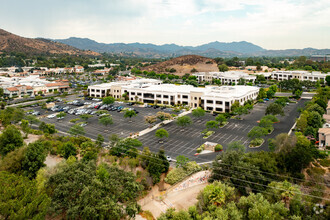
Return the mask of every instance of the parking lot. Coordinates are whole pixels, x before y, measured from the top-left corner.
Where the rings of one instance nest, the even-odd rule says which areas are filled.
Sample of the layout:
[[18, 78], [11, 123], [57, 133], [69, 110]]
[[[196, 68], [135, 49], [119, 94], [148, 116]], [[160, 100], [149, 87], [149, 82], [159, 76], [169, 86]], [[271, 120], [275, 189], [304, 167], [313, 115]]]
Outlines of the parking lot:
[[[143, 143], [143, 147], [148, 146], [152, 151], [157, 152], [160, 148], [164, 148], [166, 154], [174, 158], [179, 155], [184, 155], [198, 162], [207, 162], [212, 160], [221, 152], [215, 153], [195, 155], [197, 148], [207, 141], [222, 144], [225, 150], [230, 142], [239, 141], [243, 143], [246, 147], [247, 151], [253, 151], [268, 150], [267, 144], [267, 140], [281, 133], [286, 133], [290, 130], [299, 114], [296, 109], [303, 107], [305, 100], [301, 100], [297, 103], [291, 103], [284, 108], [285, 116], [279, 116], [280, 123], [273, 124], [275, 129], [272, 134], [266, 136], [265, 142], [261, 147], [253, 149], [247, 147], [250, 141], [247, 137], [248, 132], [254, 127], [258, 125], [258, 122], [264, 114], [267, 106], [275, 100], [271, 100], [266, 103], [260, 103], [255, 105], [253, 110], [248, 114], [241, 117], [244, 120], [233, 119], [229, 119], [228, 124], [221, 128], [214, 129], [215, 133], [207, 139], [203, 139], [201, 132], [206, 128], [205, 125], [207, 121], [216, 119], [214, 115], [208, 114], [200, 118], [195, 118], [190, 115], [193, 120], [193, 124], [184, 128], [177, 126], [175, 122], [172, 122], [163, 126], [169, 133], [169, 137], [163, 143], [159, 143], [159, 139], [155, 135], [155, 130], [137, 138]], [[94, 115], [89, 119], [84, 127], [85, 131], [85, 136], [94, 139], [100, 134], [104, 136], [106, 142], [111, 134], [116, 134], [123, 138], [135, 133], [139, 132], [149, 127], [145, 120], [145, 116], [154, 115], [160, 111], [174, 113], [170, 108], [165, 110], [133, 106], [139, 112], [136, 117], [129, 119], [123, 117], [124, 113], [115, 111], [109, 111], [114, 123], [108, 126], [101, 125], [98, 121], [99, 116]], [[57, 129], [61, 132], [67, 133], [70, 128], [74, 124], [69, 121], [72, 119], [80, 118], [79, 115], [67, 114], [64, 119], [58, 120], [55, 118], [50, 119], [46, 117], [54, 112], [42, 110], [40, 107], [29, 108], [41, 111], [41, 120], [47, 123], [53, 123]], [[124, 103], [114, 103], [117, 105], [121, 105], [126, 108], [132, 107]], [[71, 108], [76, 108], [75, 106], [59, 103], [60, 105], [67, 106]], [[86, 106], [82, 106], [78, 108], [86, 108]], [[96, 103], [96, 101], [90, 101], [88, 102]], [[78, 122], [84, 121], [81, 119]]]
[[205, 129], [205, 125], [207, 121], [216, 119], [214, 115], [208, 114], [198, 119], [193, 117], [193, 124], [183, 129], [173, 122], [162, 127], [169, 132], [169, 138], [162, 143], [159, 143], [159, 139], [155, 136], [155, 132], [151, 132], [138, 138], [143, 142], [144, 146], [148, 146], [151, 150], [157, 152], [160, 148], [164, 148], [166, 153], [173, 158], [179, 155], [183, 155], [200, 163], [207, 162], [214, 159], [219, 153], [202, 154], [195, 156], [196, 150], [198, 147], [207, 141], [222, 144], [225, 151], [228, 145], [228, 144], [234, 141], [241, 141], [246, 147], [246, 152], [263, 150], [268, 151], [268, 147], [267, 140], [270, 138], [275, 138], [277, 134], [289, 132], [299, 114], [297, 110], [298, 108], [303, 106], [306, 100], [301, 100], [297, 103], [291, 103], [284, 108], [285, 116], [278, 116], [280, 123], [274, 124], [274, 130], [271, 134], [266, 136], [264, 144], [261, 147], [252, 149], [248, 147], [250, 140], [247, 135], [252, 128], [258, 125], [258, 121], [264, 116], [266, 107], [270, 104], [274, 102], [274, 99], [265, 103], [256, 104], [250, 114], [244, 115], [240, 118], [244, 120], [233, 119], [229, 119], [228, 124], [221, 128], [213, 130], [216, 132], [205, 140], [200, 132]]
[[[173, 114], [174, 112], [170, 109], [166, 109], [162, 110], [159, 108], [155, 109], [136, 106], [129, 106], [125, 103], [120, 103], [116, 102], [115, 105], [117, 106], [121, 106], [124, 108], [133, 108], [139, 113], [134, 117], [130, 118], [124, 118], [124, 112], [112, 111], [108, 111], [108, 114], [110, 114], [113, 120], [113, 124], [107, 126], [101, 125], [98, 121], [99, 117], [95, 114], [87, 120], [87, 124], [84, 128], [85, 132], [85, 136], [93, 139], [97, 139], [98, 134], [102, 134], [107, 142], [109, 135], [116, 134], [122, 138], [127, 137], [132, 134], [137, 133], [149, 127], [149, 125], [145, 121], [145, 116], [155, 115], [158, 111], [164, 111]], [[81, 119], [75, 123], [84, 122], [78, 115], [71, 114], [67, 113], [63, 119], [59, 120], [55, 117], [51, 118], [48, 118], [49, 115], [53, 115], [58, 114], [58, 112], [48, 111], [41, 109], [41, 107], [30, 107], [25, 110], [33, 109], [41, 113], [40, 120], [49, 123], [55, 124], [55, 128], [61, 132], [67, 133], [70, 128], [75, 124], [69, 121], [76, 118]], [[78, 107], [68, 104], [58, 103], [56, 104], [64, 107], [68, 106], [72, 109], [77, 108], [83, 109], [87, 109], [87, 105]], [[94, 101], [89, 101], [87, 102], [98, 103], [100, 102]], [[98, 109], [93, 109], [92, 107], [91, 111], [98, 111]], [[159, 119], [156, 123], [160, 122]]]

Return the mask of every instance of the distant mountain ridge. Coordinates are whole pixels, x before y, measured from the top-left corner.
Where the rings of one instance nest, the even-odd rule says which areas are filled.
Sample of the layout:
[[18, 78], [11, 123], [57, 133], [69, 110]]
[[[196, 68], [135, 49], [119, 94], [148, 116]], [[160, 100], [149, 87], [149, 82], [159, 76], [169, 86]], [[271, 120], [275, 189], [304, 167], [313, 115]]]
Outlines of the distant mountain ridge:
[[238, 57], [247, 56], [301, 56], [303, 55], [308, 56], [318, 54], [330, 54], [330, 49], [316, 49], [312, 48], [298, 49], [274, 50], [267, 50], [259, 46], [249, 42], [243, 41], [226, 43], [217, 41], [197, 46], [181, 46], [174, 44], [168, 44], [160, 45], [140, 43], [112, 43], [108, 44], [100, 43], [90, 39], [86, 38], [71, 37], [67, 39], [58, 39], [53, 41], [62, 43], [85, 50], [91, 50], [103, 53], [123, 54], [153, 58], [170, 57], [175, 57], [192, 54], [209, 57], [227, 57], [240, 56]]
[[237, 42], [225, 43], [216, 41], [198, 46], [181, 46], [174, 44], [167, 44], [161, 45], [138, 43], [113, 43], [107, 44], [103, 43], [99, 43], [91, 39], [85, 38], [71, 37], [67, 39], [58, 39], [53, 41], [66, 44], [80, 49], [96, 51], [102, 53], [134, 53], [134, 54], [146, 57], [163, 57], [174, 56], [174, 57], [191, 54], [214, 57], [219, 56], [237, 56], [248, 53], [260, 52], [265, 50], [261, 47], [245, 41]]
[[0, 52], [22, 52], [28, 54], [64, 54], [73, 55], [94, 56], [98, 56], [101, 54], [91, 51], [83, 51], [79, 49], [66, 44], [63, 44], [59, 42], [55, 42], [48, 39], [38, 38], [35, 39], [22, 37], [11, 33], [4, 30], [0, 28]]

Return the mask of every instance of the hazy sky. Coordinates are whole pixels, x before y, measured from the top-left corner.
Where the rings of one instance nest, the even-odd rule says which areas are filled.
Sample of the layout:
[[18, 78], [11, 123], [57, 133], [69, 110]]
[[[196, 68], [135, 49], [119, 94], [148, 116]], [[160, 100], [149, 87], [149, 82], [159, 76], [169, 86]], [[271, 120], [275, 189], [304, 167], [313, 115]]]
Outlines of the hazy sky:
[[248, 41], [267, 49], [279, 49], [312, 47], [317, 48], [330, 48], [330, 0], [192, 0], [0, 0], [1, 9], [0, 14], [0, 28], [25, 37], [40, 37], [58, 39], [73, 37], [87, 37], [99, 42], [110, 43], [122, 42], [127, 43], [135, 42], [161, 44], [172, 43], [195, 46], [213, 41], [229, 42], [236, 41]]

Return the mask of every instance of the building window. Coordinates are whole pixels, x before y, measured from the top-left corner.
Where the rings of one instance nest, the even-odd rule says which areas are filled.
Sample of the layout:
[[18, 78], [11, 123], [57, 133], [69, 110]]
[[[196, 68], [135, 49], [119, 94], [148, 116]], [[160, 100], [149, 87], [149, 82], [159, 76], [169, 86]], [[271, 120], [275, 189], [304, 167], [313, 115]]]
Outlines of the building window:
[[138, 97], [139, 96], [143, 95], [141, 93], [137, 93]]
[[194, 97], [194, 100], [197, 100], [197, 97]]
[[164, 95], [163, 98], [168, 98], [169, 96], [168, 95]]
[[224, 103], [221, 101], [216, 101], [216, 104], [221, 105]]
[[187, 99], [189, 97], [187, 95], [183, 95], [182, 98]]
[[131, 95], [135, 95], [135, 92], [131, 92]]
[[208, 105], [209, 104], [213, 104], [213, 100], [207, 100]]
[[161, 95], [157, 94], [156, 96], [157, 98], [161, 98]]

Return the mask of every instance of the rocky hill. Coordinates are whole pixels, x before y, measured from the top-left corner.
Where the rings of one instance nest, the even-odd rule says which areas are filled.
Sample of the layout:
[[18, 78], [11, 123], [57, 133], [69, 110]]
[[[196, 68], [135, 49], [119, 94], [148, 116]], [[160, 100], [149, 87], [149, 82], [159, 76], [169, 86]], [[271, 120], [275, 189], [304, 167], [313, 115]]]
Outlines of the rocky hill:
[[36, 39], [20, 37], [20, 36], [10, 33], [0, 28], [0, 52], [22, 52], [26, 54], [59, 54], [78, 55], [97, 56], [101, 54], [91, 51], [84, 51], [68, 45], [57, 42], [54, 42], [50, 40], [40, 38]]
[[154, 71], [158, 73], [168, 72], [166, 71], [173, 68], [177, 71], [172, 74], [183, 75], [187, 73], [191, 73], [191, 70], [194, 69], [199, 72], [207, 72], [218, 71], [218, 68], [216, 62], [212, 59], [196, 55], [184, 55], [186, 56], [182, 56], [175, 58], [159, 63], [145, 67], [141, 70], [152, 71]]

